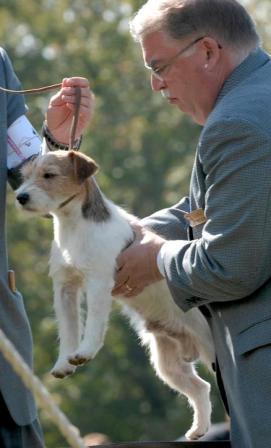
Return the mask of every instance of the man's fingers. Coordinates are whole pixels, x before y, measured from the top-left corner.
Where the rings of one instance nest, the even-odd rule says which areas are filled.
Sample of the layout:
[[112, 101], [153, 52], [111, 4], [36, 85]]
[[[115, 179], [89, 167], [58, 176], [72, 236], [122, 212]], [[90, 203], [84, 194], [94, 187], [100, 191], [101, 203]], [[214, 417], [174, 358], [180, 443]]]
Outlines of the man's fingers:
[[137, 296], [138, 295], [145, 289], [140, 287], [136, 287], [129, 290], [125, 290], [123, 295], [128, 298]]
[[117, 268], [116, 274], [115, 277], [115, 285], [112, 291], [113, 296], [114, 295], [119, 294], [119, 293], [127, 282], [129, 278], [127, 273], [123, 266], [122, 268]]
[[128, 248], [122, 251], [116, 259], [116, 263], [117, 267], [115, 277], [115, 285], [112, 291], [112, 295], [124, 295], [125, 292], [129, 292], [135, 287], [129, 283], [130, 272], [133, 272], [133, 266], [131, 263], [132, 259], [130, 254], [134, 252], [134, 242]]
[[83, 77], [72, 77], [70, 78], [64, 78], [62, 81], [63, 88], [64, 86], [69, 86], [73, 87], [77, 86], [82, 87], [89, 87], [89, 80]]
[[116, 295], [124, 295], [125, 292], [130, 292], [131, 288], [130, 290], [129, 284], [127, 288], [127, 282], [124, 282], [124, 283], [116, 285], [112, 290], [111, 293], [113, 296]]
[[[66, 102], [72, 103], [76, 103], [77, 99], [76, 89], [68, 87], [67, 88], [63, 88], [59, 93], [59, 94], [56, 98], [56, 100], [60, 100]], [[87, 106], [91, 103], [93, 104], [95, 100], [95, 95], [88, 89], [82, 89], [81, 87], [81, 93], [80, 104]]]
[[62, 87], [61, 92], [62, 95], [70, 95], [72, 96], [76, 94], [76, 87], [80, 87], [82, 97], [88, 97], [88, 98], [92, 95], [94, 96], [92, 92], [89, 87], [75, 86], [64, 86], [66, 87]]
[[144, 288], [138, 287], [133, 287], [133, 286], [129, 284], [129, 278], [125, 283], [118, 287], [115, 287], [111, 292], [113, 296], [118, 295], [127, 297], [127, 298], [136, 296], [141, 292], [142, 292]]

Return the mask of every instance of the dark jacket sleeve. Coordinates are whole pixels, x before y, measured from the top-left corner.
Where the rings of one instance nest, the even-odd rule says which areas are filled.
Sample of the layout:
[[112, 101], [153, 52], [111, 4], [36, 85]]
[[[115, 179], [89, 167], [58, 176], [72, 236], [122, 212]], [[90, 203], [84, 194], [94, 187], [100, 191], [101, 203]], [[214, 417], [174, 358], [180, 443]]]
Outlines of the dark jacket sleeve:
[[188, 225], [188, 221], [184, 218], [185, 213], [190, 213], [190, 202], [188, 197], [185, 197], [173, 206], [168, 208], [163, 209], [141, 220], [141, 223], [163, 237], [168, 240], [187, 240]]
[[[0, 92], [5, 98], [7, 111], [7, 128], [18, 118], [23, 115], [27, 112], [27, 108], [25, 103], [24, 96], [20, 94], [11, 94]], [[21, 90], [21, 85], [15, 73], [10, 60], [6, 52], [3, 48], [0, 48], [0, 65], [1, 77], [4, 81], [3, 87], [8, 88], [14, 90]], [[16, 168], [16, 169], [8, 171], [8, 180], [13, 189], [15, 189], [19, 186], [20, 182], [20, 170]]]
[[205, 135], [201, 142], [199, 156], [202, 175], [205, 179], [205, 213], [207, 220], [203, 228], [201, 237], [193, 241], [169, 241], [165, 243], [164, 258], [164, 265], [169, 286], [178, 304], [184, 309], [212, 302], [241, 299], [252, 293], [265, 283], [271, 275], [270, 253], [271, 249], [271, 203], [270, 199], [271, 187], [270, 175], [271, 167], [271, 135], [252, 123], [233, 118], [213, 125]]

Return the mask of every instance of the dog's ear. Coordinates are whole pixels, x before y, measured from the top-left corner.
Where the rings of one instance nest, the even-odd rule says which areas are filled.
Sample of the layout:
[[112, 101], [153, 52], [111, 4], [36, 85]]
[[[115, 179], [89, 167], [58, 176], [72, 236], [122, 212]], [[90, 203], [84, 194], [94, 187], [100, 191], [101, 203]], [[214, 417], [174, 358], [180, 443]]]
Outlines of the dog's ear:
[[81, 183], [83, 182], [89, 177], [96, 173], [98, 169], [98, 166], [94, 160], [83, 154], [83, 153], [71, 150], [68, 154], [73, 166], [75, 178]]

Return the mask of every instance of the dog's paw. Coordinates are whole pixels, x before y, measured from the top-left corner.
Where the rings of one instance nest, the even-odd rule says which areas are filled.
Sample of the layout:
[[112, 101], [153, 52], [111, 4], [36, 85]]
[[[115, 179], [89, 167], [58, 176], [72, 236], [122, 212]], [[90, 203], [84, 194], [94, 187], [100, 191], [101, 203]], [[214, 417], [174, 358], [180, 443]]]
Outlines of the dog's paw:
[[210, 424], [208, 423], [206, 423], [201, 425], [199, 424], [195, 425], [194, 423], [191, 428], [186, 432], [185, 437], [189, 440], [196, 440], [205, 435], [209, 429], [210, 428]]
[[68, 357], [68, 362], [73, 366], [81, 366], [85, 364], [93, 358], [94, 357], [88, 354], [90, 353], [78, 351]]
[[73, 374], [75, 372], [76, 368], [76, 366], [70, 364], [69, 362], [65, 361], [57, 361], [55, 365], [51, 371], [51, 373], [54, 377], [62, 379]]

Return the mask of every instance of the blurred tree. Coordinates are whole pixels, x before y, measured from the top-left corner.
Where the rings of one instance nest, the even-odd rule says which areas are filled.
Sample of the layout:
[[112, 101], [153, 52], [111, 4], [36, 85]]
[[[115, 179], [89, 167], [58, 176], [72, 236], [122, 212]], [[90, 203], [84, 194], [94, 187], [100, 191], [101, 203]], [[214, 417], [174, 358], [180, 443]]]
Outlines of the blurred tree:
[[[151, 92], [138, 47], [132, 40], [128, 31], [128, 22], [133, 12], [142, 4], [144, 0], [46, 0], [22, 2], [18, 0], [0, 0], [0, 43], [8, 52], [24, 87], [29, 88], [55, 83], [67, 76], [79, 75], [88, 77], [97, 98], [96, 112], [93, 122], [84, 138], [82, 150], [95, 158], [101, 168], [97, 178], [103, 190], [110, 198], [139, 216], [143, 216], [175, 202], [187, 193], [191, 167], [200, 129], [178, 111], [165, 104], [161, 96]], [[52, 305], [52, 287], [47, 275], [47, 264], [52, 236], [52, 222], [45, 219], [28, 219], [14, 209], [14, 197], [11, 192], [8, 199], [8, 229], [10, 264], [16, 269], [18, 286], [23, 293], [33, 329], [35, 348], [35, 370], [45, 383], [67, 415], [83, 434], [96, 431], [108, 434], [113, 441], [162, 439], [176, 439], [189, 428], [191, 417], [186, 401], [176, 396], [155, 377], [137, 340], [115, 308], [105, 346], [95, 360], [65, 381], [54, 380], [48, 373], [56, 358], [57, 338]], [[27, 98], [30, 120], [40, 130], [48, 99], [48, 95]], [[267, 43], [270, 32], [267, 21], [271, 1], [255, 1], [248, 3], [263, 29], [262, 37]], [[66, 446], [64, 441], [43, 411], [41, 415], [48, 448]], [[215, 386], [213, 386], [214, 422], [223, 419], [223, 410]], [[208, 373], [201, 369], [206, 378]]]

